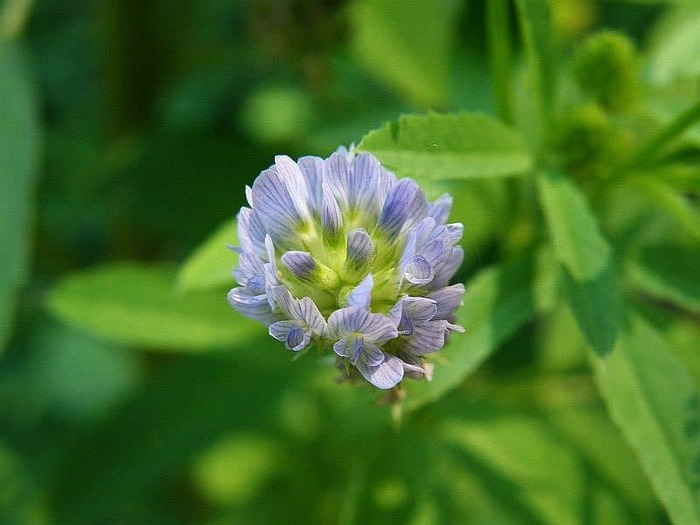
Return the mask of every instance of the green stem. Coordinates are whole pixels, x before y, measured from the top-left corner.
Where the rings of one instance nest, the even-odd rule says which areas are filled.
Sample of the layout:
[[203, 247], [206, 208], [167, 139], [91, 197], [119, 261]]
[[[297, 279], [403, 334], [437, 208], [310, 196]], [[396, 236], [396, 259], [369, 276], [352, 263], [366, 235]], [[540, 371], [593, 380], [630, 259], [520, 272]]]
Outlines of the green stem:
[[489, 48], [489, 58], [494, 87], [496, 108], [498, 116], [506, 123], [512, 123], [511, 92], [510, 88], [511, 68], [511, 49], [509, 19], [509, 4], [507, 0], [488, 0], [487, 5], [487, 24]]
[[623, 171], [630, 168], [642, 165], [652, 160], [660, 150], [670, 142], [681, 134], [690, 126], [700, 119], [700, 100], [692, 106], [654, 136], [645, 144], [641, 146], [625, 165]]

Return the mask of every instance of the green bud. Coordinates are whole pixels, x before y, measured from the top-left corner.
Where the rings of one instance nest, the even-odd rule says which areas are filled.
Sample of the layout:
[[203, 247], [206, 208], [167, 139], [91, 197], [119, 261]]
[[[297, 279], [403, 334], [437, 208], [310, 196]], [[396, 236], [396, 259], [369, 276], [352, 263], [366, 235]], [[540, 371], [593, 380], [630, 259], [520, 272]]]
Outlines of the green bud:
[[552, 148], [559, 162], [569, 171], [587, 176], [602, 176], [610, 153], [612, 133], [610, 119], [598, 104], [589, 104], [584, 106], [579, 106], [564, 114], [556, 124], [551, 143]]
[[592, 97], [605, 108], [611, 110], [623, 110], [630, 106], [636, 97], [638, 86], [638, 71], [639, 65], [637, 53], [633, 43], [628, 37], [620, 33], [606, 30], [591, 36], [582, 45], [574, 60], [573, 67], [574, 76], [585, 93]]

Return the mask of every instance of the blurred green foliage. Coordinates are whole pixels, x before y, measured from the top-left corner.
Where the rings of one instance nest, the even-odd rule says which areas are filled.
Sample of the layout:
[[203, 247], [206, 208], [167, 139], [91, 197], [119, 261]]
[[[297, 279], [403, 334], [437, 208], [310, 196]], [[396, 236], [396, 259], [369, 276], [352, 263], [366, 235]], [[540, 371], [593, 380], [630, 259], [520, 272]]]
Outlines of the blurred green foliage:
[[[4, 0], [0, 5], [0, 354], [0, 524], [18, 524], [499, 523], [700, 524], [700, 32], [700, 12], [695, 1], [393, 0], [110, 1]], [[236, 263], [234, 216], [245, 200], [244, 188], [278, 153], [327, 155], [340, 144], [372, 152], [399, 175], [415, 177], [433, 199], [448, 190], [454, 197], [453, 221], [464, 222], [466, 260], [457, 277], [468, 289], [458, 320], [468, 329], [435, 357], [433, 382], [411, 382], [392, 400], [366, 386], [336, 383], [338, 372], [321, 357], [307, 356], [298, 363], [260, 327], [230, 310], [225, 299]]]

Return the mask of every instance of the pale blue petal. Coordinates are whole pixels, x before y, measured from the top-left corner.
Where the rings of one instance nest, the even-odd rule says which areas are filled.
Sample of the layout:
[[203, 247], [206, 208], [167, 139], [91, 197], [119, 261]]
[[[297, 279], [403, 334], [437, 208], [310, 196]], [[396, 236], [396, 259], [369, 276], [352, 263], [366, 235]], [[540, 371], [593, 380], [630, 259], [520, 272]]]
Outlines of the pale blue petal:
[[415, 321], [427, 321], [433, 319], [438, 310], [438, 305], [435, 300], [422, 297], [413, 297], [407, 296], [403, 302], [403, 314]]
[[350, 199], [350, 208], [358, 210], [372, 217], [377, 217], [381, 208], [381, 203], [379, 202], [378, 189], [380, 178], [380, 165], [377, 159], [372, 155], [368, 153], [362, 153], [356, 157], [351, 167], [348, 190]]
[[[294, 172], [286, 161], [281, 161], [274, 167], [262, 172], [254, 182], [251, 194], [252, 203], [267, 231], [276, 242], [285, 243], [292, 239], [299, 225], [310, 220], [311, 215], [307, 202], [307, 192], [298, 190], [305, 183], [298, 167], [289, 159], [296, 168], [301, 184], [297, 181], [291, 180]], [[283, 167], [284, 171], [280, 173], [279, 166]]]
[[298, 301], [298, 307], [299, 319], [303, 321], [315, 335], [321, 336], [325, 336], [327, 331], [327, 324], [323, 316], [315, 303], [309, 297], [305, 297]]
[[262, 261], [253, 253], [249, 251], [243, 251], [239, 257], [239, 265], [233, 272], [238, 284], [245, 286], [247, 285], [249, 281], [255, 277], [262, 276], [264, 277], [264, 267]]
[[356, 307], [364, 309], [368, 309], [371, 302], [371, 296], [374, 283], [372, 274], [368, 274], [350, 293], [347, 298], [347, 307]]
[[380, 227], [392, 241], [403, 229], [407, 229], [412, 227], [424, 218], [427, 206], [425, 195], [418, 185], [412, 179], [402, 179], [390, 189], [382, 209], [379, 224]]
[[392, 322], [387, 316], [380, 314], [373, 314], [363, 309], [355, 307], [347, 307], [333, 312], [330, 316], [328, 322], [329, 332], [334, 335], [339, 337], [343, 337], [354, 334], [362, 334], [367, 341], [380, 344], [397, 337], [398, 333], [396, 328]]
[[453, 248], [450, 254], [440, 264], [435, 267], [435, 275], [430, 284], [430, 289], [438, 289], [448, 285], [450, 280], [454, 275], [461, 265], [464, 258], [464, 253], [461, 247], [458, 246]]
[[322, 204], [322, 187], [324, 176], [324, 160], [318, 157], [312, 156], [307, 156], [299, 159], [298, 164], [305, 179], [308, 189], [309, 205], [315, 212], [320, 213]]
[[416, 256], [406, 268], [404, 274], [405, 279], [415, 285], [422, 285], [430, 282], [434, 276], [434, 272], [432, 267], [428, 261], [422, 256]]
[[340, 356], [349, 358], [353, 362], [359, 358], [364, 341], [362, 337], [345, 337], [333, 344], [333, 349], [336, 354]]
[[352, 230], [348, 233], [347, 242], [347, 264], [350, 269], [355, 270], [360, 270], [370, 263], [374, 255], [374, 245], [368, 233], [362, 228]]
[[339, 153], [334, 153], [326, 160], [325, 167], [325, 181], [328, 185], [339, 206], [343, 210], [348, 210], [350, 205], [349, 184], [349, 173], [350, 169], [347, 157]]
[[445, 224], [448, 218], [453, 202], [452, 197], [448, 194], [444, 194], [428, 206], [428, 210], [427, 212], [430, 217], [434, 218], [437, 224]]
[[414, 323], [413, 331], [410, 336], [401, 336], [398, 343], [399, 347], [408, 353], [413, 355], [420, 356], [440, 350], [445, 345], [445, 337], [447, 330], [447, 321], [440, 320], [418, 323]]
[[380, 389], [389, 389], [394, 387], [403, 379], [404, 371], [404, 366], [402, 361], [395, 356], [387, 355], [385, 361], [375, 367], [359, 359], [355, 366], [363, 377], [369, 382]]
[[269, 303], [268, 298], [265, 294], [259, 295], [253, 295], [245, 288], [240, 287], [232, 290], [228, 293], [227, 297], [230, 304], [234, 309], [243, 315], [267, 325], [279, 319], [279, 316], [273, 313]]
[[342, 226], [342, 216], [340, 208], [329, 185], [325, 182], [322, 183], [322, 200], [321, 221], [324, 230], [333, 237], [338, 235]]
[[243, 250], [253, 251], [257, 255], [262, 257], [265, 252], [265, 239], [266, 233], [265, 228], [256, 211], [250, 208], [242, 207], [238, 215], [238, 224], [237, 229], [239, 241]]
[[299, 251], [288, 251], [282, 255], [281, 260], [286, 268], [300, 279], [308, 279], [313, 271], [316, 269], [316, 264], [310, 253]]
[[447, 233], [447, 238], [451, 245], [455, 244], [461, 240], [463, 236], [464, 227], [462, 223], [452, 223], [446, 225]]
[[285, 321], [274, 322], [269, 328], [269, 334], [276, 339], [285, 343], [285, 346], [288, 350], [299, 351], [307, 347], [311, 340], [311, 335], [308, 330], [297, 321]]
[[358, 331], [363, 334], [368, 341], [378, 344], [382, 344], [398, 336], [398, 332], [396, 327], [391, 319], [385, 315], [379, 314], [368, 314], [362, 321], [361, 325], [358, 327]]
[[375, 345], [370, 342], [363, 340], [363, 344], [361, 350], [361, 356], [357, 359], [363, 361], [369, 366], [378, 366], [385, 360], [386, 356], [382, 350]]
[[462, 304], [462, 300], [465, 292], [465, 288], [462, 282], [454, 285], [441, 288], [431, 292], [426, 296], [435, 301], [437, 305], [437, 309], [434, 316], [434, 319], [443, 319], [448, 320], [454, 313], [458, 307]]
[[403, 301], [409, 296], [404, 295], [396, 302], [386, 314], [387, 318], [389, 318], [393, 325], [400, 331], [399, 326], [402, 318], [403, 306]]

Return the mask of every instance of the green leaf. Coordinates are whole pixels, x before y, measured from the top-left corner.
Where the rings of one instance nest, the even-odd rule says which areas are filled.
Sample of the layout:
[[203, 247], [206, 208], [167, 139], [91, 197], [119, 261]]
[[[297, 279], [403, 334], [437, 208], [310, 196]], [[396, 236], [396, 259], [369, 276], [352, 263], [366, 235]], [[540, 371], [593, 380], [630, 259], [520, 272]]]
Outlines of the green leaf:
[[252, 334], [265, 332], [262, 326], [241, 316], [229, 307], [224, 293], [220, 291], [204, 291], [185, 294], [176, 292], [176, 271], [171, 265], [145, 266], [126, 263], [118, 263], [82, 271], [65, 278], [50, 295], [49, 307], [58, 317], [95, 335], [117, 342], [160, 349], [194, 351], [226, 347], [248, 341]]
[[585, 281], [579, 281], [573, 278], [567, 270], [563, 269], [563, 279], [567, 299], [579, 327], [587, 343], [593, 347], [595, 351], [602, 355], [611, 351], [617, 338], [620, 326], [620, 305], [619, 298], [616, 288], [616, 281], [613, 267], [611, 263], [595, 278]]
[[30, 252], [30, 236], [34, 191], [40, 163], [41, 143], [38, 105], [26, 57], [15, 42], [0, 40], [0, 169], [2, 184], [0, 195], [0, 289], [0, 352], [9, 336], [14, 314], [15, 294], [26, 278]]
[[353, 47], [361, 62], [380, 79], [420, 104], [444, 106], [447, 96], [450, 54], [449, 50], [455, 25], [455, 2], [427, 0], [408, 0], [401, 2], [390, 0], [361, 0], [354, 5], [351, 11], [354, 33]]
[[632, 283], [646, 293], [663, 299], [672, 301], [689, 310], [700, 313], [700, 280], [697, 275], [700, 270], [700, 250], [696, 247], [689, 247], [665, 243], [648, 247], [642, 248], [636, 258], [629, 263], [629, 275]]
[[569, 179], [551, 172], [542, 172], [537, 179], [538, 191], [556, 256], [564, 268], [564, 279], [568, 299], [579, 326], [587, 341], [597, 352], [604, 354], [612, 349], [618, 332], [619, 304], [615, 286], [614, 270], [610, 247], [599, 231], [595, 218], [588, 207], [585, 197]]
[[659, 22], [651, 36], [651, 43], [648, 61], [649, 81], [657, 85], [668, 85], [683, 79], [700, 77], [700, 12], [695, 5], [695, 10], [681, 9], [672, 11]]
[[584, 496], [584, 477], [577, 457], [561, 438], [536, 418], [526, 413], [514, 414], [501, 413], [462, 420], [449, 419], [442, 424], [441, 434], [445, 444], [454, 448], [458, 453], [453, 460], [455, 467], [465, 467], [479, 475], [480, 480], [496, 499], [502, 501], [501, 505], [510, 507], [522, 523], [546, 523], [559, 524], [580, 522], [581, 502]]
[[631, 318], [613, 352], [604, 358], [591, 355], [597, 382], [613, 419], [620, 427], [640, 458], [644, 468], [674, 523], [683, 524], [700, 523], [700, 396], [689, 374], [677, 357], [670, 352], [667, 342], [650, 326], [636, 316]]
[[571, 180], [562, 175], [551, 172], [541, 172], [537, 178], [539, 196], [551, 237], [556, 256], [571, 273], [575, 279], [582, 281], [594, 278], [605, 269], [610, 259], [610, 248], [600, 232], [594, 216], [589, 208], [585, 197]]
[[[541, 126], [547, 126], [555, 93], [556, 79], [555, 74], [556, 68], [552, 38], [553, 33], [549, 3], [545, 0], [518, 0], [516, 4], [523, 41], [528, 61], [529, 80], [533, 90]], [[529, 131], [537, 132], [537, 128]]]
[[697, 208], [687, 197], [665, 182], [644, 177], [632, 179], [629, 183], [642, 192], [651, 200], [653, 204], [667, 213], [695, 239], [700, 241], [700, 212]]
[[231, 219], [224, 223], [195, 250], [181, 266], [178, 272], [177, 279], [178, 287], [184, 292], [230, 287], [235, 284], [232, 277], [232, 270], [237, 266], [238, 254], [227, 249], [227, 245], [238, 246], [236, 219]]
[[485, 115], [465, 112], [454, 114], [403, 115], [397, 122], [386, 123], [383, 127], [366, 134], [357, 149], [371, 152], [388, 168], [402, 175], [435, 180], [457, 180], [473, 178], [510, 176], [522, 174], [532, 169], [533, 160], [519, 134], [499, 121]]
[[483, 270], [467, 284], [464, 305], [457, 311], [457, 323], [467, 328], [465, 334], [453, 334], [449, 343], [440, 353], [440, 359], [435, 361], [432, 382], [405, 382], [407, 394], [405, 405], [408, 410], [413, 410], [438, 399], [447, 392], [456, 387], [504, 342], [536, 314], [536, 294], [533, 282], [531, 262], [530, 258], [523, 258], [501, 267], [494, 267]]

